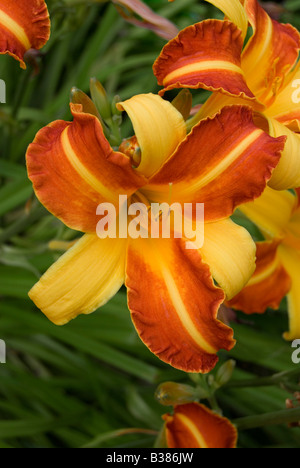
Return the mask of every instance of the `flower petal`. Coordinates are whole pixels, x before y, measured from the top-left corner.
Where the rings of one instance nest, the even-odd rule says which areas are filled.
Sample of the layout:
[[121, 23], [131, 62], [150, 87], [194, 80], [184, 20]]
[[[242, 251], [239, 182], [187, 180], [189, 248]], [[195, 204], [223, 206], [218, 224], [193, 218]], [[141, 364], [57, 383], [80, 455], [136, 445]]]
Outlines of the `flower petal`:
[[268, 118], [269, 131], [267, 132], [273, 137], [287, 136], [287, 138], [285, 146], [280, 160], [272, 175], [268, 185], [275, 190], [286, 190], [295, 188], [300, 186], [300, 159], [299, 155], [300, 151], [300, 135], [296, 134], [273, 118]]
[[158, 170], [176, 149], [179, 144], [186, 136], [186, 128], [184, 120], [181, 114], [172, 104], [158, 96], [153, 94], [142, 94], [134, 97], [124, 102], [118, 104], [118, 108], [127, 112], [132, 122], [134, 129], [141, 151], [141, 162], [136, 171], [148, 177]]
[[235, 297], [228, 303], [229, 307], [240, 310], [247, 314], [260, 313], [264, 313], [269, 307], [273, 309], [278, 309], [283, 298], [287, 295], [291, 288], [291, 278], [282, 265], [278, 252], [279, 243], [277, 242], [263, 242], [257, 244], [257, 267], [255, 273], [245, 288]]
[[196, 403], [190, 403], [174, 407], [174, 415], [167, 414], [162, 417], [165, 421], [167, 442], [169, 448], [235, 448], [237, 443], [237, 429], [231, 424], [229, 420], [216, 414], [203, 405]]
[[287, 191], [280, 192], [272, 190], [271, 188], [267, 187], [263, 195], [253, 202], [240, 206], [239, 209], [254, 223], [255, 223], [267, 239], [282, 239], [285, 235], [286, 229], [296, 204], [296, 199], [294, 195]]
[[231, 349], [235, 344], [232, 330], [217, 319], [217, 313], [220, 305], [224, 299], [224, 293], [214, 285], [208, 266], [204, 264], [198, 251], [185, 249], [185, 242], [181, 239], [138, 239], [129, 242], [127, 262], [126, 283], [128, 290], [128, 302], [134, 324], [142, 340], [154, 354], [162, 360], [179, 369], [189, 372], [208, 372], [214, 367], [218, 360], [216, 354], [219, 349]]
[[243, 37], [245, 37], [247, 33], [248, 27], [248, 18], [244, 8], [242, 5], [240, 0], [230, 0], [230, 2], [227, 0], [205, 0], [212, 4], [223, 12], [243, 33]]
[[29, 294], [30, 297], [41, 311], [56, 325], [63, 325], [81, 314], [90, 314], [116, 294], [124, 282], [125, 270], [126, 240], [108, 238], [100, 239], [95, 235], [85, 235], [52, 266], [32, 289]]
[[48, 41], [50, 34], [50, 21], [47, 6], [44, 0], [18, 0], [18, 2], [13, 2], [10, 0], [2, 0], [0, 7], [0, 54], [9, 54], [19, 61], [22, 68], [26, 68], [24, 61], [24, 55], [30, 48], [39, 49]]
[[284, 145], [285, 137], [274, 139], [253, 124], [252, 111], [248, 107], [234, 106], [225, 108], [216, 116], [200, 122], [185, 139], [172, 157], [156, 175], [150, 179], [149, 184], [143, 190], [150, 200], [159, 201], [168, 201], [169, 195], [169, 184], [172, 184], [172, 201], [183, 202], [205, 203], [205, 221], [213, 221], [226, 218], [231, 215], [236, 207], [261, 195], [271, 175], [274, 168], [278, 163]]
[[82, 113], [80, 105], [71, 105], [74, 118], [73, 123], [58, 121], [41, 130], [37, 135], [33, 143], [29, 146], [27, 154], [27, 164], [29, 177], [33, 183], [36, 194], [40, 201], [47, 209], [71, 228], [81, 231], [95, 233], [97, 221], [96, 209], [99, 204], [105, 202], [110, 202], [117, 206], [119, 194], [130, 195], [146, 181], [131, 168], [130, 160], [123, 154], [114, 152], [105, 138], [99, 121], [93, 115]]
[[282, 124], [288, 126], [293, 131], [300, 132], [300, 91], [299, 93], [300, 85], [300, 62], [292, 73], [289, 74], [288, 80], [284, 87], [276, 96], [276, 98], [272, 104], [265, 111], [266, 116], [275, 118], [277, 120]]
[[200, 253], [203, 259], [209, 266], [213, 277], [226, 293], [228, 299], [233, 298], [248, 282], [255, 270], [256, 248], [251, 236], [244, 228], [237, 225], [229, 219], [205, 224], [205, 231], [204, 246], [200, 249]]
[[[296, 250], [300, 253], [300, 213], [299, 198], [297, 195], [297, 205], [295, 211], [292, 216], [287, 227], [287, 230], [286, 235], [284, 239], [284, 244], [287, 245]], [[299, 193], [299, 189], [298, 188], [297, 193]]]
[[234, 24], [227, 21], [209, 20], [188, 27], [180, 32], [178, 36], [164, 47], [153, 68], [159, 84], [164, 87], [163, 93], [168, 90], [176, 88], [202, 88], [212, 91], [221, 91], [228, 95], [239, 96], [254, 100], [254, 96], [247, 85], [241, 67], [241, 55], [243, 44], [241, 32]]
[[282, 263], [292, 280], [292, 286], [288, 295], [288, 300], [289, 326], [289, 331], [284, 334], [284, 339], [291, 340], [298, 339], [300, 335], [300, 266], [300, 255], [293, 249], [282, 244], [279, 248], [279, 253]]
[[[230, 2], [227, 0], [206, 0], [207, 2], [212, 4], [219, 9], [243, 32], [243, 37], [245, 37], [247, 33], [248, 27], [248, 18], [244, 8], [242, 4], [241, 0], [230, 0]], [[172, 2], [175, 0], [170, 0], [168, 1]]]
[[[176, 26], [164, 17], [157, 14], [146, 5], [146, 4], [139, 0], [112, 0], [121, 15], [125, 18], [128, 22], [143, 28], [149, 29], [153, 31], [158, 35], [165, 39], [169, 40], [176, 36], [178, 32], [178, 30]], [[143, 19], [140, 20], [134, 17], [133, 12]], [[126, 13], [126, 11], [122, 7], [131, 13]]]
[[247, 83], [249, 87], [258, 99], [268, 105], [275, 97], [278, 91], [283, 85], [285, 77], [295, 64], [297, 62], [300, 45], [300, 35], [298, 31], [290, 25], [285, 25], [271, 19], [265, 11], [259, 4], [257, 0], [245, 0], [244, 6], [253, 29], [254, 33], [247, 45], [243, 54], [242, 61], [242, 67], [247, 77]]

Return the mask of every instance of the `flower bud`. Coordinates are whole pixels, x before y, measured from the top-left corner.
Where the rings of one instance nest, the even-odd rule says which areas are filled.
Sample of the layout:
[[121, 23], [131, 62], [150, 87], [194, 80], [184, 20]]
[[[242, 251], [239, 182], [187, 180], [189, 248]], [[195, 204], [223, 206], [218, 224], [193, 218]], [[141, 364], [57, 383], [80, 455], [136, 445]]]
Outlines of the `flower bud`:
[[189, 403], [197, 400], [197, 393], [195, 388], [191, 386], [182, 384], [178, 384], [174, 382], [166, 382], [159, 385], [155, 393], [155, 396], [159, 403], [165, 406], [176, 406], [176, 405]]
[[112, 118], [111, 107], [106, 91], [100, 82], [95, 78], [91, 78], [90, 83], [90, 88], [92, 99], [101, 116], [104, 120]]
[[182, 89], [178, 94], [174, 100], [172, 101], [172, 105], [181, 113], [185, 121], [189, 118], [191, 112], [192, 106], [192, 95], [188, 89]]
[[216, 375], [215, 381], [218, 387], [221, 387], [228, 383], [231, 379], [235, 368], [236, 362], [233, 360], [229, 360], [221, 366]]

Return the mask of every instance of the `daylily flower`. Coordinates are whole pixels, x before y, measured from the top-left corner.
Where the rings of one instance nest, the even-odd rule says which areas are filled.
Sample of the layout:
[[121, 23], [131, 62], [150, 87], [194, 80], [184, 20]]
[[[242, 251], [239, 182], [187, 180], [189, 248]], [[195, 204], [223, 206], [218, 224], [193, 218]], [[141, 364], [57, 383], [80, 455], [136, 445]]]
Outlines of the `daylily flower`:
[[20, 0], [16, 1], [8, 0], [1, 0], [0, 5], [0, 54], [7, 54], [19, 61], [22, 68], [26, 68], [24, 57], [25, 53], [32, 49], [39, 49], [43, 47], [49, 39], [50, 33], [50, 21], [47, 6], [44, 0]]
[[[134, 324], [142, 340], [160, 359], [180, 369], [191, 372], [208, 372], [218, 361], [216, 354], [219, 349], [230, 349], [234, 346], [233, 331], [217, 319], [218, 310], [225, 298], [231, 299], [247, 284], [255, 269], [255, 245], [247, 231], [228, 220], [236, 206], [254, 199], [261, 195], [280, 157], [285, 138], [274, 139], [254, 125], [250, 108], [238, 106], [225, 108], [213, 119], [202, 120], [187, 136], [185, 122], [181, 114], [168, 102], [156, 95], [137, 95], [117, 106], [129, 115], [135, 131], [136, 145], [130, 141], [128, 154], [113, 150], [105, 137], [99, 120], [93, 115], [83, 112], [81, 105], [71, 104], [74, 122], [57, 121], [40, 130], [27, 152], [28, 172], [38, 198], [47, 209], [71, 228], [87, 233], [51, 267], [30, 292], [30, 297], [51, 321], [61, 326], [80, 314], [91, 313], [109, 300], [125, 282], [128, 290], [128, 302]], [[111, 202], [117, 207], [120, 194], [127, 195], [130, 201], [170, 202], [170, 183], [172, 203], [205, 203], [205, 243], [201, 249], [187, 250], [184, 238], [99, 239], [96, 234], [97, 217], [96, 209], [101, 202]], [[140, 157], [138, 164], [132, 156], [138, 153]]]
[[[300, 186], [300, 136], [294, 132], [300, 132], [300, 110], [297, 86], [300, 87], [300, 63], [297, 64], [300, 45], [300, 33], [290, 25], [281, 24], [271, 19], [256, 0], [207, 0], [212, 4], [221, 9], [231, 21], [207, 20], [187, 28], [165, 46], [154, 65], [154, 72], [160, 85], [164, 87], [161, 93], [176, 88], [202, 88], [213, 92], [212, 95], [191, 120], [191, 124], [214, 114], [225, 106], [235, 104], [249, 105], [259, 113], [258, 124], [272, 136], [286, 135], [288, 137], [286, 146], [279, 164], [274, 172], [269, 185], [276, 190], [295, 188]], [[248, 28], [248, 20], [254, 33], [243, 50], [243, 46]]]
[[196, 402], [187, 404], [175, 406], [173, 414], [168, 414], [164, 415], [167, 446], [171, 448], [236, 448], [237, 442], [237, 430], [229, 420], [216, 414], [205, 406]]
[[231, 307], [237, 308], [248, 314], [257, 313], [264, 313], [268, 307], [278, 309], [283, 298], [287, 295], [290, 324], [290, 331], [283, 335], [288, 340], [299, 338], [300, 334], [300, 202], [300, 190], [296, 198], [290, 191], [279, 192], [268, 188], [259, 199], [240, 208], [244, 214], [258, 226], [267, 241], [257, 243], [257, 270], [245, 289], [230, 302]]

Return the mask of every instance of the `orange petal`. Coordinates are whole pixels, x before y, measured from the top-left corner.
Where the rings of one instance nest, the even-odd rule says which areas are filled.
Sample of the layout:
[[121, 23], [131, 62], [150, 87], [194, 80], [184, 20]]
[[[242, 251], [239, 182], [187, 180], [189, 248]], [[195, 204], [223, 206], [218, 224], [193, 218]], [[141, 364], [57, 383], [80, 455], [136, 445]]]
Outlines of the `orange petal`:
[[154, 354], [162, 360], [179, 369], [189, 372], [208, 372], [214, 367], [218, 360], [216, 353], [221, 349], [230, 350], [234, 345], [233, 334], [232, 330], [217, 319], [217, 313], [220, 305], [224, 300], [224, 294], [222, 290], [215, 287], [208, 266], [202, 262], [201, 256], [197, 250], [187, 250], [182, 239], [138, 239], [129, 241], [127, 261], [126, 284], [128, 291], [128, 301], [134, 324], [142, 340]]
[[87, 232], [95, 232], [97, 223], [96, 208], [100, 203], [109, 202], [118, 207], [118, 194], [129, 195], [135, 192], [137, 188], [145, 183], [143, 177], [135, 173], [131, 166], [129, 158], [120, 153], [114, 152], [105, 138], [99, 121], [92, 115], [81, 112], [82, 107], [78, 105], [71, 105], [74, 118], [73, 123], [58, 121], [42, 129], [37, 135], [33, 143], [29, 146], [27, 154], [27, 164], [29, 177], [33, 183], [36, 194], [43, 205], [52, 213], [70, 227], [77, 230]]
[[283, 266], [278, 253], [278, 248], [279, 242], [263, 242], [257, 244], [257, 266], [256, 271], [246, 287], [232, 300], [228, 304], [229, 306], [242, 311], [247, 314], [258, 313], [264, 313], [268, 307], [274, 309], [278, 309], [282, 300], [288, 293], [291, 288], [291, 278]]
[[167, 414], [162, 417], [165, 421], [167, 443], [169, 448], [235, 448], [237, 443], [237, 430], [228, 419], [220, 416], [213, 412], [205, 406], [198, 403], [191, 403], [174, 407], [174, 415]]
[[254, 99], [254, 96], [246, 84], [241, 67], [241, 54], [243, 43], [241, 32], [234, 24], [227, 21], [208, 20], [187, 28], [165, 46], [154, 65], [154, 72], [160, 85], [164, 86], [162, 93], [168, 90], [176, 88], [202, 88], [212, 91], [219, 90], [229, 95], [238, 96]]
[[0, 54], [8, 54], [12, 56], [20, 62], [22, 68], [26, 68], [24, 61], [24, 55], [30, 48], [39, 49], [44, 46], [48, 40], [50, 35], [50, 21], [47, 6], [44, 0], [18, 0], [16, 3], [11, 0], [2, 0], [0, 6]]
[[201, 203], [205, 203], [205, 221], [212, 221], [226, 218], [232, 214], [236, 206], [254, 199], [261, 195], [274, 169], [278, 163], [284, 146], [285, 137], [274, 139], [253, 124], [252, 111], [247, 107], [233, 106], [224, 108], [216, 117], [201, 121], [192, 131], [178, 148], [174, 154], [158, 173], [151, 178], [148, 185], [143, 190], [149, 199], [157, 201], [168, 201], [169, 189], [169, 184], [172, 184], [172, 201]]
[[274, 98], [284, 83], [284, 79], [287, 74], [297, 62], [300, 45], [300, 36], [297, 30], [290, 25], [285, 25], [271, 19], [265, 11], [259, 4], [257, 0], [245, 0], [245, 8], [250, 22], [253, 28], [254, 32], [245, 49], [242, 60], [242, 68], [246, 74], [248, 86], [258, 99], [268, 105]]

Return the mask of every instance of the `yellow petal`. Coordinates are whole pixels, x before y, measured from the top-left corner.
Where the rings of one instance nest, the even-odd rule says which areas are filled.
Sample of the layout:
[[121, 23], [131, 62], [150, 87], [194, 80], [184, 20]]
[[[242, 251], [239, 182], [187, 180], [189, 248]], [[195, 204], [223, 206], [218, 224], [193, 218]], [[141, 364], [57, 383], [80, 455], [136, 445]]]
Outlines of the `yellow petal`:
[[241, 0], [205, 0], [212, 4], [223, 12], [231, 21], [237, 25], [242, 32], [244, 37], [246, 36], [248, 28], [248, 18], [245, 10], [240, 1]]
[[134, 129], [141, 151], [141, 162], [137, 169], [137, 171], [148, 177], [154, 174], [174, 152], [179, 144], [186, 137], [186, 128], [184, 120], [180, 112], [170, 103], [157, 95], [151, 94], [141, 94], [119, 104], [118, 108], [127, 112], [132, 122]]
[[287, 140], [279, 163], [275, 169], [269, 182], [270, 187], [276, 190], [285, 190], [300, 187], [300, 136], [287, 128], [276, 120], [271, 118], [268, 119], [269, 127], [269, 132], [272, 137], [287, 136]]
[[267, 188], [261, 197], [254, 201], [240, 206], [239, 208], [251, 221], [255, 223], [267, 239], [280, 238], [284, 237], [286, 229], [294, 209], [295, 208], [296, 198], [293, 194], [287, 191], [278, 192], [268, 187]]
[[63, 325], [81, 314], [87, 314], [91, 313], [104, 304], [117, 293], [124, 282], [125, 274], [125, 263], [126, 241], [118, 239], [100, 239], [95, 235], [85, 235], [52, 266], [32, 289], [29, 294], [30, 298], [34, 301], [38, 308], [54, 323], [58, 325]]
[[286, 270], [289, 274], [292, 280], [292, 287], [288, 296], [288, 301], [289, 325], [290, 331], [285, 333], [284, 336], [285, 339], [290, 340], [298, 339], [300, 336], [300, 255], [293, 249], [289, 247], [283, 245], [279, 247], [279, 253], [282, 262]]
[[237, 225], [229, 219], [205, 224], [205, 231], [204, 246], [200, 250], [203, 259], [210, 267], [212, 275], [225, 292], [228, 299], [231, 299], [240, 292], [250, 279], [255, 270], [256, 247], [249, 233], [243, 228]]
[[289, 245], [291, 247], [295, 249], [300, 253], [300, 209], [298, 206], [298, 208], [294, 213], [288, 225], [287, 230], [287, 234], [284, 240], [285, 245]]
[[265, 110], [265, 115], [269, 117], [273, 117], [281, 123], [289, 127], [291, 130], [299, 132], [300, 118], [300, 108], [299, 104], [300, 90], [300, 61], [293, 71], [289, 73], [285, 84], [283, 88], [276, 96], [276, 98], [270, 107]]

